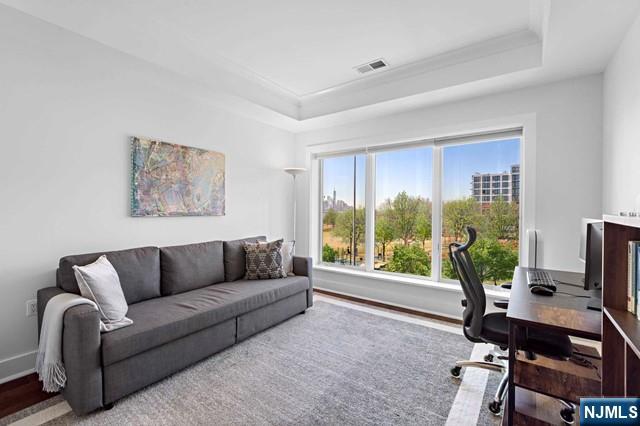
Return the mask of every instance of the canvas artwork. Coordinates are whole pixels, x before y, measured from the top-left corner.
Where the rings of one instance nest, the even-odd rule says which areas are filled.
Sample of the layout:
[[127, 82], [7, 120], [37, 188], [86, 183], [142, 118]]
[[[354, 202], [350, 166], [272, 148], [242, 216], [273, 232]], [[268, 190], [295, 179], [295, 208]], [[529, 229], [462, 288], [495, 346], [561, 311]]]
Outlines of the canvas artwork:
[[207, 215], [218, 216], [225, 214], [225, 157], [223, 153], [153, 140], [134, 137], [132, 141], [132, 159], [131, 212], [132, 216], [203, 216]]

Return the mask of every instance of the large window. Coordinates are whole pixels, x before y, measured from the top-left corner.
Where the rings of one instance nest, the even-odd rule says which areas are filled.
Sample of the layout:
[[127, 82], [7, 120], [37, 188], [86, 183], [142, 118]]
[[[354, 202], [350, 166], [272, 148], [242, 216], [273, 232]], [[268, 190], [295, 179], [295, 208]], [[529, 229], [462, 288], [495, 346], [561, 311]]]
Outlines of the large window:
[[366, 219], [365, 206], [365, 179], [366, 159], [365, 155], [351, 155], [331, 158], [323, 160], [322, 199], [322, 262], [361, 267], [365, 267], [365, 223]]
[[431, 146], [380, 153], [375, 155], [375, 251], [374, 269], [395, 272], [427, 276], [431, 276], [432, 236], [432, 167], [433, 159]]
[[[518, 190], [512, 186], [514, 175], [518, 175], [517, 187], [519, 183], [520, 139], [506, 140], [447, 146], [442, 149], [443, 164], [442, 171], [442, 261], [442, 278], [456, 279], [446, 249], [451, 242], [465, 240], [465, 226], [473, 226], [477, 231], [479, 239], [470, 249], [479, 277], [486, 284], [496, 285], [511, 280], [514, 268], [518, 263], [519, 243], [519, 205]], [[470, 182], [475, 182], [480, 176], [485, 185], [492, 187], [491, 191], [480, 193], [475, 186], [469, 192]]]
[[486, 285], [497, 285], [512, 278], [513, 269], [519, 262], [520, 210], [520, 130], [493, 134], [493, 138], [485, 137], [424, 141], [407, 147], [380, 150], [320, 159], [321, 201], [321, 253], [323, 264], [355, 266], [369, 271], [409, 274], [439, 281], [456, 279], [448, 257], [448, 245], [454, 241], [465, 241], [465, 226], [477, 228], [479, 238], [471, 250], [480, 277]]

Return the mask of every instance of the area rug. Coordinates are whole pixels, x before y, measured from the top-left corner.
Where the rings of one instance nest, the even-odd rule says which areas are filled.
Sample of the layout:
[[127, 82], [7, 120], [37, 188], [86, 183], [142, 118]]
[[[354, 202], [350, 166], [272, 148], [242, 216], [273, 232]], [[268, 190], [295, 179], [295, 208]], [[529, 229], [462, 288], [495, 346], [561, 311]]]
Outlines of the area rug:
[[[45, 424], [67, 424], [90, 425], [183, 425], [210, 424], [239, 425], [347, 425], [380, 424], [445, 425], [460, 383], [450, 377], [449, 370], [456, 360], [468, 358], [474, 346], [463, 337], [444, 330], [382, 316], [317, 300], [312, 309], [168, 378], [117, 402], [112, 410], [98, 412], [80, 418], [68, 412]], [[37, 411], [54, 408], [55, 399], [10, 418], [3, 419], [0, 423], [8, 423]], [[482, 415], [471, 422], [493, 424], [496, 419]]]

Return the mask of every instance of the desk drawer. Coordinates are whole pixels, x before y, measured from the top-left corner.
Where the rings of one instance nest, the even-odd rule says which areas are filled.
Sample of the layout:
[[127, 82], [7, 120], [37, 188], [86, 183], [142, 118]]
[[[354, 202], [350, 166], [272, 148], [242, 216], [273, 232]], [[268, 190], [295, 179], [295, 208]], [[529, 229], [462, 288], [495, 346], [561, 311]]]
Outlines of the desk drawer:
[[[588, 365], [580, 365], [572, 361], [555, 360], [540, 356], [535, 360], [528, 360], [523, 352], [519, 352], [516, 358], [514, 380], [515, 384], [524, 388], [550, 396], [560, 398], [571, 401], [577, 404], [580, 397], [593, 396], [599, 396], [601, 391], [601, 359], [580, 355], [584, 359], [588, 361]], [[583, 354], [594, 354], [594, 349], [585, 346], [574, 344], [576, 348], [575, 352]]]

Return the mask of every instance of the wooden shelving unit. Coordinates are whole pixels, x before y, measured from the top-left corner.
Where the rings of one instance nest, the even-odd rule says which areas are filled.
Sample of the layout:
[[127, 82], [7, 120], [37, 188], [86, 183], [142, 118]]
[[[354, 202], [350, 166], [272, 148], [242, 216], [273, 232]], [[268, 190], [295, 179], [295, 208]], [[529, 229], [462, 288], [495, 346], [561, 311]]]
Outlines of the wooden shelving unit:
[[603, 304], [602, 327], [602, 395], [609, 397], [636, 397], [640, 396], [640, 332], [640, 321], [632, 314], [627, 311], [628, 257], [628, 241], [640, 240], [640, 218], [634, 217], [622, 217], [605, 215], [604, 219], [603, 262]]

